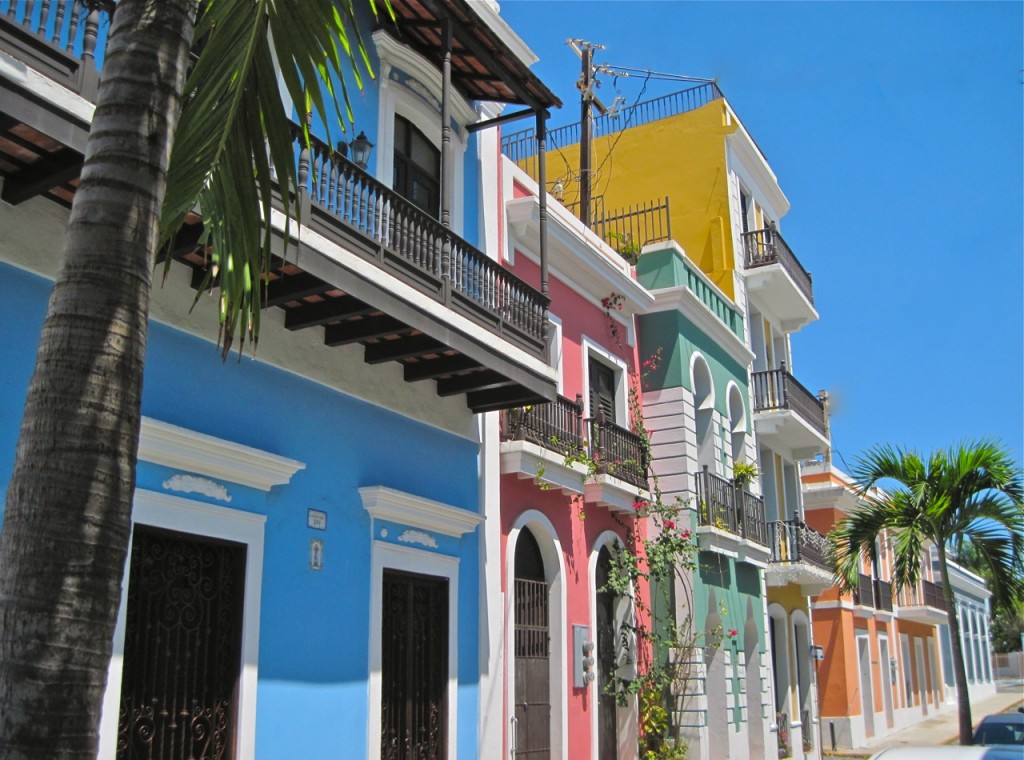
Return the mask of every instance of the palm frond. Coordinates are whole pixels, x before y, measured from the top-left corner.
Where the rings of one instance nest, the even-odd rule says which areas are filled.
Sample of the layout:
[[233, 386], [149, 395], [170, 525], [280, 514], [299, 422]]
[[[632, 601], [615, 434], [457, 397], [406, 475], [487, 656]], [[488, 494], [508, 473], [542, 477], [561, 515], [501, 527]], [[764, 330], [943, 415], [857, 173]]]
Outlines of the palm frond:
[[[195, 34], [203, 45], [186, 87], [187, 99], [175, 138], [162, 221], [162, 243], [172, 240], [188, 213], [199, 206], [211, 243], [213, 267], [207, 281], [219, 288], [222, 347], [225, 354], [240, 335], [239, 351], [248, 339], [255, 345], [259, 332], [263, 277], [269, 269], [274, 248], [286, 252], [289, 227], [285, 231], [285, 246], [276, 243], [269, 224], [273, 201], [279, 203], [287, 220], [297, 216], [298, 177], [294, 137], [282, 97], [281, 83], [291, 102], [317, 114], [329, 132], [333, 123], [342, 129], [352, 116], [346, 79], [351, 76], [362, 87], [361, 67], [370, 78], [374, 76], [358, 28], [355, 5], [349, 0], [338, 7], [330, 0], [207, 0]], [[308, 148], [309, 136], [306, 120], [301, 118], [302, 138]]]

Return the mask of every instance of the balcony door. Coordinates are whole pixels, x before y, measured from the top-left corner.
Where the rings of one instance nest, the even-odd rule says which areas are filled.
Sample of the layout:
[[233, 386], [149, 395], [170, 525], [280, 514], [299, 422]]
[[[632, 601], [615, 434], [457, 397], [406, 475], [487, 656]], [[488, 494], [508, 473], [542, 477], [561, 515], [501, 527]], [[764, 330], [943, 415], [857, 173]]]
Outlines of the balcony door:
[[393, 164], [393, 189], [435, 219], [439, 219], [440, 207], [440, 152], [428, 138], [408, 120], [401, 116], [395, 115], [395, 134]]
[[613, 424], [617, 423], [616, 416], [615, 391], [616, 387], [616, 374], [613, 368], [591, 357], [588, 362], [589, 395], [590, 415], [594, 418], [603, 417], [604, 424]]

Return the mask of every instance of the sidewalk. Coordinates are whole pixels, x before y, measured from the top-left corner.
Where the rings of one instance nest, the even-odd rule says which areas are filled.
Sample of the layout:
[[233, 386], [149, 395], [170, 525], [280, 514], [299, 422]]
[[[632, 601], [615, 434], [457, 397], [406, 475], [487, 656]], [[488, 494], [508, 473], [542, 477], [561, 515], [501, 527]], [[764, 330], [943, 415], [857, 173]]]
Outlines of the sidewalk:
[[[958, 713], [955, 704], [946, 706], [937, 714], [922, 721], [872, 741], [863, 747], [855, 749], [838, 749], [833, 753], [825, 750], [825, 757], [867, 758], [884, 748], [906, 746], [932, 746], [958, 742]], [[971, 703], [972, 717], [976, 725], [983, 717], [995, 713], [1005, 712], [1016, 707], [1024, 702], [1024, 681], [1000, 682], [996, 695]]]

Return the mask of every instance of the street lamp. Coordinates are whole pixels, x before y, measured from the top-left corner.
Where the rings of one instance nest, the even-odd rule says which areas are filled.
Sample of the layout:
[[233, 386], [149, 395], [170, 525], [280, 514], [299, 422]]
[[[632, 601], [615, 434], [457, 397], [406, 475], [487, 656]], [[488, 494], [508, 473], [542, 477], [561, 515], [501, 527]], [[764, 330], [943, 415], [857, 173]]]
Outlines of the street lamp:
[[350, 146], [352, 153], [352, 161], [363, 170], [367, 168], [371, 150], [374, 146], [366, 136], [364, 131], [360, 131], [358, 135], [352, 142]]

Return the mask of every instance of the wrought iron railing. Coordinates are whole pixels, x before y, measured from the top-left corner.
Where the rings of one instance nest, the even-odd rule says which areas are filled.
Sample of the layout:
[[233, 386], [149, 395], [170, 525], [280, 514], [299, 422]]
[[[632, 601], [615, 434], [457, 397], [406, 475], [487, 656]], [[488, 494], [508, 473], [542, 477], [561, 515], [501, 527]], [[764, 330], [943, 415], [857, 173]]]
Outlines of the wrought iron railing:
[[525, 440], [566, 456], [578, 455], [584, 450], [583, 427], [583, 410], [582, 397], [578, 395], [575, 401], [559, 396], [553, 403], [542, 403], [505, 411], [502, 416], [502, 440]]
[[858, 576], [858, 584], [853, 590], [853, 598], [854, 604], [867, 607], [875, 607], [873, 588], [874, 589], [872, 578], [868, 575], [861, 573]]
[[921, 579], [918, 586], [904, 587], [898, 597], [899, 607], [923, 606], [931, 607], [938, 610], [947, 611], [947, 604], [941, 587], [933, 582]]
[[[698, 109], [714, 100], [724, 97], [716, 83], [710, 82], [640, 103], [615, 113], [598, 117], [592, 120], [592, 137], [597, 138], [613, 134], [624, 129], [649, 123]], [[537, 155], [536, 131], [532, 127], [502, 137], [502, 152], [514, 162], [521, 164], [532, 177], [537, 177], [535, 159]], [[580, 122], [547, 131], [546, 145], [548, 150], [566, 147], [580, 142]]]
[[[651, 243], [667, 241], [671, 239], [671, 223], [669, 199], [667, 198], [632, 205], [609, 212], [604, 211], [603, 198], [595, 198], [591, 205], [590, 228], [631, 264], [635, 264], [643, 247]], [[575, 215], [579, 217], [579, 202], [573, 202], [565, 205], [567, 209]]]
[[762, 545], [768, 546], [768, 534], [763, 499], [736, 486], [734, 482], [710, 472], [709, 467], [705, 466], [695, 475], [698, 507], [698, 518], [701, 525], [714, 527], [742, 537]]
[[754, 389], [754, 411], [764, 411], [782, 409], [793, 411], [824, 436], [828, 436], [823, 402], [809, 391], [786, 370], [784, 362], [779, 369], [751, 373]]
[[598, 472], [616, 477], [639, 488], [648, 488], [648, 461], [646, 449], [640, 436], [615, 424], [603, 422], [602, 417], [586, 419], [589, 436], [590, 454], [597, 464]]
[[583, 420], [582, 396], [577, 396], [575, 401], [559, 396], [555, 402], [536, 404], [503, 412], [501, 430], [502, 440], [526, 440], [569, 458], [586, 452], [593, 459], [598, 473], [610, 475], [642, 489], [648, 489], [648, 456], [642, 438], [631, 431], [614, 424], [601, 421], [597, 418]]
[[772, 550], [771, 562], [779, 563], [798, 562], [803, 561], [828, 571], [832, 569], [827, 559], [829, 542], [827, 538], [797, 519], [787, 521], [773, 521], [768, 524], [769, 544]]
[[749, 269], [778, 263], [787, 272], [798, 288], [813, 306], [814, 301], [812, 277], [802, 265], [778, 231], [773, 227], [749, 232], [743, 234], [745, 258], [745, 267]]

